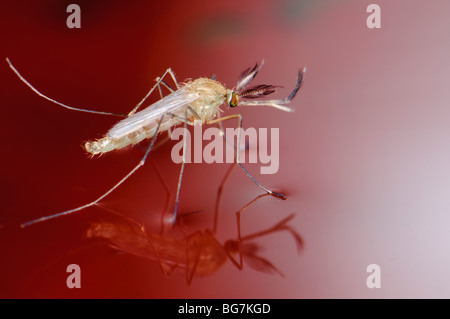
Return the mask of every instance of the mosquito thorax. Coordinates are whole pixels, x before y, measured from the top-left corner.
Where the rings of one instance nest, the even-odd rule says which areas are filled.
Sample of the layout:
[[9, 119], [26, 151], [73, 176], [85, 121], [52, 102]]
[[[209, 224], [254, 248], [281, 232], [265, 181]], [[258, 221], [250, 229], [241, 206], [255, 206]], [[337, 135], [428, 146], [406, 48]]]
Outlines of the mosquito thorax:
[[210, 119], [214, 118], [220, 106], [220, 105], [224, 103], [228, 95], [228, 91], [224, 85], [217, 81], [207, 78], [199, 78], [187, 84], [191, 90], [198, 94], [201, 97], [191, 104], [191, 106], [195, 111], [198, 115], [203, 123]]

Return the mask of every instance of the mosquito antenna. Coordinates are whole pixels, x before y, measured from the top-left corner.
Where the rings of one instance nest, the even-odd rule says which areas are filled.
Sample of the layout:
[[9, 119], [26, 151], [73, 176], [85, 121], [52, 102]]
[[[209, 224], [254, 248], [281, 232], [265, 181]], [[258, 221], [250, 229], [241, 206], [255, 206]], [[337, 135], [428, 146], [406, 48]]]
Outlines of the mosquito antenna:
[[257, 85], [250, 88], [246, 90], [239, 94], [241, 98], [252, 99], [257, 98], [261, 96], [265, 96], [274, 93], [279, 86], [269, 85], [263, 84], [261, 85]]
[[284, 99], [270, 100], [245, 101], [240, 100], [239, 105], [260, 106], [264, 105], [269, 106], [288, 112], [292, 112], [295, 110], [285, 105], [290, 103], [290, 101], [295, 97], [301, 86], [303, 82], [304, 74], [306, 71], [306, 66], [300, 71], [298, 73], [297, 81], [295, 87], [288, 97]]

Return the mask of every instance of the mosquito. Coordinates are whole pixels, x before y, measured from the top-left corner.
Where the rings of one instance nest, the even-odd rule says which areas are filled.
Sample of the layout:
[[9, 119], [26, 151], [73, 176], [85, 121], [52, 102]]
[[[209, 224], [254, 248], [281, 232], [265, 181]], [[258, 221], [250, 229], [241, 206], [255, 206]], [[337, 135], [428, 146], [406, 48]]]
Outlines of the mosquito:
[[[166, 132], [170, 135], [171, 129], [176, 126], [183, 124], [186, 133], [188, 124], [192, 126], [196, 122], [203, 124], [217, 124], [223, 133], [222, 122], [229, 120], [238, 120], [238, 130], [237, 139], [239, 145], [242, 122], [242, 114], [235, 114], [221, 117], [223, 111], [220, 107], [224, 104], [232, 108], [239, 106], [269, 106], [287, 112], [294, 112], [292, 108], [287, 106], [296, 95], [301, 86], [306, 67], [299, 71], [296, 84], [289, 96], [283, 99], [263, 100], [257, 98], [274, 93], [277, 87], [273, 85], [257, 85], [248, 87], [249, 83], [253, 80], [263, 65], [264, 61], [243, 71], [240, 76], [235, 87], [228, 90], [225, 85], [213, 79], [203, 77], [179, 84], [171, 68], [167, 69], [162, 76], [155, 79], [156, 83], [136, 106], [127, 114], [105, 112], [73, 107], [64, 104], [48, 97], [40, 92], [21, 75], [8, 58], [6, 58], [7, 63], [22, 82], [38, 95], [58, 105], [71, 110], [89, 113], [126, 117], [114, 125], [103, 138], [93, 141], [85, 142], [84, 149], [93, 156], [98, 155], [139, 143], [146, 139], [151, 139], [149, 146], [138, 164], [118, 182], [94, 201], [75, 208], [29, 221], [21, 224], [22, 228], [44, 221], [73, 213], [95, 205], [108, 195], [144, 165], [159, 133]], [[240, 162], [240, 150], [236, 150], [235, 162], [256, 185], [267, 193], [285, 200], [285, 195], [271, 190], [260, 184]], [[178, 180], [172, 224], [176, 222], [183, 173], [186, 160], [186, 152], [184, 151]], [[147, 99], [158, 88], [161, 99], [140, 111], [138, 111]], [[174, 89], [163, 80], [167, 75], [171, 77], [176, 89]], [[169, 90], [170, 94], [163, 96], [161, 86]], [[186, 149], [186, 138], [184, 138], [184, 150]]]
[[126, 216], [112, 210], [107, 210], [121, 217], [121, 221], [112, 221], [92, 222], [85, 234], [87, 238], [99, 238], [106, 239], [110, 247], [118, 251], [150, 259], [158, 262], [164, 275], [168, 278], [177, 268], [185, 271], [187, 285], [190, 286], [194, 276], [204, 276], [213, 274], [221, 268], [229, 260], [238, 270], [243, 270], [245, 261], [253, 269], [267, 273], [276, 273], [283, 277], [282, 273], [268, 260], [258, 254], [262, 249], [254, 240], [267, 235], [284, 231], [288, 232], [295, 241], [299, 254], [303, 248], [303, 239], [289, 223], [295, 215], [291, 214], [270, 227], [248, 235], [241, 235], [240, 217], [243, 212], [261, 198], [271, 194], [265, 193], [258, 196], [236, 212], [238, 235], [238, 239], [230, 239], [221, 244], [212, 230], [207, 229], [203, 231], [198, 230], [180, 239], [167, 235], [146, 230], [144, 225]]

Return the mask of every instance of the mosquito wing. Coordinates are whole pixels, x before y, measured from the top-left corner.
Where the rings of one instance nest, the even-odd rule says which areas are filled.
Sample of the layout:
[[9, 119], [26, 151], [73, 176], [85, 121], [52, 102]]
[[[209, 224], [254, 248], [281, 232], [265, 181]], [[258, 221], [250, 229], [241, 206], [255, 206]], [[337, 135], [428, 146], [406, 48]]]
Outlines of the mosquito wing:
[[107, 136], [111, 138], [118, 138], [131, 133], [142, 128], [142, 127], [154, 124], [160, 119], [163, 114], [170, 113], [183, 117], [183, 109], [199, 98], [199, 93], [196, 93], [185, 86], [158, 101], [152, 104], [143, 110], [136, 113], [126, 118], [119, 122], [108, 131]]

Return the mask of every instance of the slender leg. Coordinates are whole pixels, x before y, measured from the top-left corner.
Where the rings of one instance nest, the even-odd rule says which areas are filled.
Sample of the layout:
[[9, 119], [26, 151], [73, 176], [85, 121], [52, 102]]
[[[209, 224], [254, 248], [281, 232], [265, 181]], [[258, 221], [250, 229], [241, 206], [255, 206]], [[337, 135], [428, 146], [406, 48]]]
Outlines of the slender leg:
[[[283, 219], [273, 226], [265, 230], [245, 236], [241, 236], [241, 241], [246, 241], [278, 231], [286, 231], [290, 233], [293, 237], [296, 243], [297, 249], [299, 253], [302, 251], [304, 245], [302, 237], [287, 223], [292, 220], [295, 216], [294, 214], [290, 214], [290, 215]], [[239, 228], [240, 226], [240, 213], [239, 215]], [[262, 195], [267, 195], [266, 193]]]
[[[244, 265], [243, 260], [242, 244], [241, 244], [243, 240], [248, 239], [247, 237], [241, 237], [241, 228], [240, 217], [243, 212], [261, 198], [271, 194], [266, 193], [258, 196], [252, 200], [240, 209], [236, 214], [236, 218], [237, 232], [238, 236], [237, 240], [229, 240], [223, 248], [232, 263], [240, 270], [242, 270]], [[239, 255], [239, 261], [236, 260], [231, 253], [236, 252], [236, 249]], [[258, 237], [254, 236], [250, 238]], [[228, 242], [228, 247], [226, 246]]]
[[[161, 85], [160, 86], [161, 82], [166, 88], [172, 92], [174, 92], [174, 90], [166, 83], [160, 78], [158, 76], [157, 80], [156, 78], [158, 89], [160, 96], [161, 100], [164, 96], [162, 92]], [[164, 138], [154, 145], [153, 150], [155, 150], [157, 149], [164, 144], [169, 140], [170, 140], [171, 134], [171, 128], [169, 128], [167, 132], [167, 134]], [[172, 116], [172, 114], [170, 113], [166, 113], [166, 115]], [[178, 87], [178, 83], [175, 82], [175, 83]], [[159, 176], [159, 171], [158, 174]]]
[[[126, 232], [124, 232], [124, 228], [119, 224], [117, 224], [118, 236], [99, 236], [111, 240], [109, 246], [120, 251], [136, 255], [133, 251], [137, 248], [143, 249], [148, 248], [152, 251], [165, 277], [167, 277], [176, 269], [182, 260], [180, 260], [171, 266], [164, 262], [160, 255], [160, 253], [154, 244], [152, 233], [145, 230], [145, 226], [135, 220], [112, 209], [103, 206], [102, 208], [117, 215], [137, 227], [132, 227]], [[137, 254], [139, 256], [145, 257], [148, 254]], [[147, 243], [148, 247], [141, 245], [145, 242]], [[120, 244], [118, 246], [114, 243]]]
[[[158, 250], [155, 246], [152, 238], [151, 233], [149, 233], [145, 230], [145, 226], [137, 221], [127, 216], [107, 207], [102, 206], [101, 208], [113, 213], [131, 223], [137, 226], [138, 231], [134, 232], [134, 236], [141, 237], [145, 237], [150, 247], [154, 254], [164, 276], [169, 277], [171, 274], [179, 265], [183, 260], [179, 260], [171, 266], [163, 261]], [[153, 162], [150, 162], [157, 174], [168, 196], [166, 202], [164, 210], [162, 216], [168, 211], [171, 195], [170, 191], [165, 181], [161, 175], [159, 170]], [[163, 224], [162, 226], [160, 236], [164, 235], [163, 234]], [[128, 238], [124, 237], [125, 241]], [[119, 240], [122, 238], [118, 238]], [[120, 248], [117, 249], [121, 250]]]
[[144, 97], [128, 114], [128, 116], [129, 116], [135, 113], [144, 102], [151, 94], [155, 89], [157, 87], [159, 88], [161, 96], [162, 94], [160, 84], [161, 82], [168, 87], [168, 86], [163, 80], [166, 75], [169, 74], [172, 78], [178, 90], [179, 86], [178, 83], [174, 74], [170, 68], [168, 68], [161, 77], [156, 78], [156, 83]]
[[[228, 140], [226, 136], [225, 135], [225, 131], [222, 124], [222, 121], [217, 121], [218, 128], [220, 132], [220, 136], [222, 136], [225, 140], [225, 142], [234, 147], [237, 152], [237, 146], [234, 146], [234, 143]], [[217, 118], [217, 120], [221, 119], [221, 115], [219, 110], [216, 114]], [[245, 150], [248, 150], [246, 149], [248, 148], [244, 147]]]
[[[259, 183], [248, 171], [240, 162], [240, 148], [237, 152], [236, 158], [236, 162], [242, 169], [253, 181], [257, 186], [273, 196], [278, 197], [284, 199], [286, 199], [286, 195], [276, 192], [273, 191], [268, 189]], [[235, 114], [233, 115], [232, 115], [213, 120], [209, 121], [207, 121], [207, 124], [211, 124], [218, 123], [218, 122], [232, 119], [238, 119], [238, 145], [240, 145], [240, 140], [242, 124], [242, 116], [239, 114]]]
[[111, 188], [108, 191], [92, 202], [89, 203], [74, 209], [69, 210], [59, 213], [48, 216], [43, 217], [21, 224], [22, 229], [23, 228], [31, 225], [37, 223], [51, 219], [70, 214], [74, 212], [79, 211], [97, 204], [100, 201], [108, 195], [138, 170], [142, 166], [143, 166], [153, 146], [155, 141], [158, 134], [159, 128], [162, 122], [164, 114], [159, 121], [156, 130], [155, 134], [152, 138], [151, 142], [146, 152], [139, 163], [130, 172]]
[[224, 186], [231, 172], [235, 166], [234, 162], [229, 168], [222, 181], [219, 186], [217, 195], [216, 199], [215, 210], [213, 226], [213, 231], [212, 229], [213, 234], [215, 234], [217, 230], [218, 218], [221, 200]]
[[162, 77], [158, 77], [155, 79], [157, 87], [160, 95], [161, 100], [164, 96], [162, 92], [161, 85], [162, 84], [172, 93], [175, 91], [164, 81]]
[[188, 119], [187, 113], [188, 109], [186, 109], [185, 112], [184, 130], [183, 145], [183, 154], [182, 163], [179, 176], [177, 188], [175, 205], [174, 214], [171, 221], [172, 225], [174, 225], [176, 221], [179, 202], [179, 198], [181, 187], [182, 178], [186, 161], [186, 150], [187, 144], [186, 140], [187, 124], [188, 124], [187, 117]]
[[[197, 267], [200, 260], [201, 255], [204, 249], [204, 245], [203, 241], [200, 245], [200, 247], [197, 247], [189, 253], [189, 237], [187, 237], [186, 240], [186, 282], [188, 286], [190, 286], [194, 276], [196, 272]], [[194, 261], [192, 265], [191, 263], [192, 258]], [[195, 254], [194, 256], [192, 253], [193, 251]]]
[[[237, 250], [239, 254], [239, 261], [235, 260], [231, 253], [236, 248], [235, 241], [231, 241], [232, 244], [229, 247], [229, 251], [224, 248], [229, 258], [238, 269], [242, 270], [244, 265], [243, 260], [242, 242], [247, 241], [276, 232], [283, 231], [288, 231], [293, 237], [296, 242], [298, 253], [303, 249], [303, 241], [301, 237], [288, 223], [290, 221], [294, 218], [294, 214], [292, 214], [283, 219], [273, 226], [264, 230], [246, 236], [242, 236], [241, 231], [241, 215], [248, 207], [252, 205], [261, 198], [269, 195], [268, 193], [259, 195], [239, 210], [236, 214], [236, 220], [238, 237], [237, 242]], [[256, 255], [249, 256], [261, 264], [261, 269], [264, 269], [268, 272], [275, 272], [282, 276], [284, 275], [268, 260]]]
[[168, 130], [167, 135], [160, 140], [154, 145], [152, 150], [154, 151], [156, 150], [163, 145], [168, 141], [170, 140], [170, 133]]
[[[164, 97], [163, 92], [162, 94], [161, 84], [162, 84], [172, 93], [174, 92], [174, 88], [173, 90], [163, 79], [168, 72], [170, 72], [171, 75], [174, 82], [178, 89], [179, 87], [177, 81], [173, 73], [172, 73], [169, 68], [163, 75], [162, 77], [158, 77], [155, 79], [161, 99]], [[142, 105], [143, 101], [142, 101], [137, 105]], [[147, 98], [151, 93], [150, 91], [147, 95]], [[151, 91], [154, 89], [153, 87]]]
[[147, 240], [150, 246], [153, 251], [158, 262], [162, 272], [165, 277], [169, 277], [172, 273], [179, 265], [182, 261], [180, 260], [173, 265], [171, 266], [166, 263], [164, 263], [160, 256], [158, 251], [154, 245], [151, 236], [147, 236]]
[[[173, 93], [175, 90], [170, 87], [170, 85], [168, 85], [162, 78], [160, 82], [162, 83], [160, 84], [162, 84], [169, 90]], [[175, 84], [177, 88], [178, 90], [179, 88], [179, 86], [177, 81], [176, 80], [175, 76], [173, 74], [173, 79]]]
[[[187, 124], [191, 125], [192, 127], [195, 123], [196, 122], [189, 121], [185, 116], [184, 118], [177, 115], [173, 113], [169, 112], [165, 113], [165, 114], [180, 121], [184, 123], [187, 122]], [[188, 105], [187, 109], [196, 119], [197, 120], [201, 120], [201, 119], [197, 112], [189, 106]]]
[[[182, 178], [186, 161], [186, 137], [184, 134], [183, 140], [183, 155], [181, 167], [177, 186], [176, 198], [175, 205], [174, 214], [171, 221], [172, 225], [174, 225], [176, 221], [178, 208], [179, 204], [179, 197], [180, 195]], [[167, 113], [165, 114], [174, 117], [178, 119], [184, 123], [184, 133], [185, 135], [187, 131], [187, 125], [194, 125], [195, 123], [188, 120], [188, 111], [191, 112], [194, 117], [198, 117], [198, 115], [191, 107], [187, 107], [185, 110], [185, 115], [184, 119], [177, 116], [171, 113]]]
[[72, 107], [57, 101], [43, 94], [39, 91], [33, 86], [21, 75], [8, 58], [6, 60], [9, 66], [18, 77], [23, 82], [34, 92], [45, 99], [58, 105], [71, 110], [89, 113], [115, 116], [126, 117], [135, 113], [144, 102], [151, 94], [157, 86], [159, 89], [161, 97], [162, 95], [160, 84], [161, 83], [172, 92], [174, 91], [168, 84], [164, 82], [163, 78], [168, 74], [171, 76], [178, 90], [179, 86], [174, 74], [170, 68], [166, 70], [164, 74], [156, 79], [157, 82], [141, 101], [126, 115], [126, 114], [107, 112], [91, 110], [80, 108]]
[[[162, 80], [163, 79], [158, 77], [156, 80], [157, 82], [158, 89], [161, 99], [164, 97], [160, 84], [163, 84], [166, 88], [172, 92], [174, 92], [174, 90], [166, 83]], [[164, 144], [169, 140], [170, 140], [171, 134], [171, 128], [169, 128], [167, 132], [168, 133], [166, 137], [160, 141], [158, 141], [158, 143], [154, 145], [153, 150], [155, 150], [157, 149]], [[166, 115], [171, 116], [175, 116], [171, 113], [166, 113]], [[177, 86], [178, 88], [178, 83], [177, 83], [175, 78], [173, 78]], [[159, 171], [158, 174], [159, 176]]]
[[[216, 124], [218, 124], [218, 127], [220, 131], [220, 135], [223, 136], [225, 135], [225, 131], [223, 127], [222, 121], [220, 121]], [[218, 120], [219, 119], [221, 118], [221, 112], [219, 111], [217, 111], [216, 115]]]
[[66, 105], [53, 99], [48, 97], [40, 92], [27, 81], [18, 71], [12, 64], [8, 58], [6, 58], [6, 60], [9, 65], [9, 66], [19, 78], [22, 82], [23, 82], [33, 91], [38, 95], [49, 101], [54, 103], [58, 105], [71, 110], [89, 113], [107, 115], [111, 115], [116, 116], [125, 117], [128, 115], [117, 113], [105, 112], [101, 111], [97, 111], [85, 109], [73, 107]]
[[164, 224], [164, 218], [169, 210], [169, 206], [171, 202], [172, 198], [172, 194], [167, 184], [161, 174], [159, 169], [157, 168], [155, 162], [154, 164], [154, 160], [151, 164], [154, 168], [165, 190], [168, 195], [166, 201], [163, 213], [161, 215], [161, 222], [160, 235], [164, 234], [165, 229]]
[[113, 209], [102, 205], [100, 208], [110, 213], [112, 213], [118, 216], [135, 225], [138, 229], [144, 233], [145, 233], [145, 226], [134, 219], [117, 211]]
[[258, 196], [239, 210], [236, 214], [237, 231], [238, 235], [238, 242], [239, 260], [239, 264], [242, 270], [243, 264], [242, 247], [241, 242], [242, 244], [241, 227], [241, 220], [240, 222], [241, 213], [255, 202], [261, 198], [268, 195], [267, 193]]

